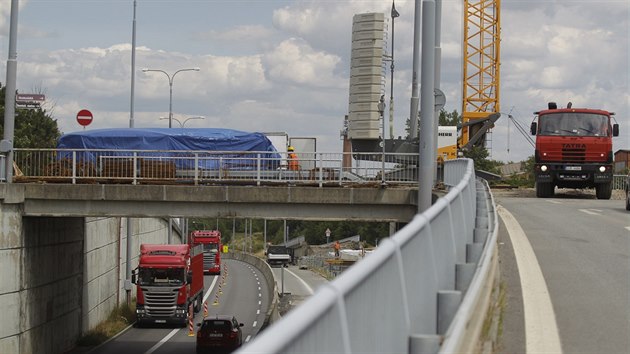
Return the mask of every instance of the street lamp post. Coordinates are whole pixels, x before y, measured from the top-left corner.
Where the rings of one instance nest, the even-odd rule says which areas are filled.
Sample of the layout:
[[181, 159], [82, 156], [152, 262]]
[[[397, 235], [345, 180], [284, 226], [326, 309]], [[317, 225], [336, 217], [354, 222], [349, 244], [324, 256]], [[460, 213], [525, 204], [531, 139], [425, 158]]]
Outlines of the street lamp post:
[[166, 75], [169, 81], [169, 128], [172, 128], [172, 105], [173, 81], [177, 73], [184, 71], [200, 71], [200, 68], [196, 67], [197, 68], [190, 68], [180, 69], [175, 72], [170, 76], [166, 71], [158, 69], [154, 69], [144, 68], [141, 70], [144, 72], [160, 72]]
[[[187, 121], [196, 119], [200, 119], [202, 120], [206, 118], [203, 116], [196, 116], [187, 118], [182, 122], [178, 119], [173, 117], [172, 120], [174, 120], [179, 123], [180, 127], [180, 128], [184, 128], [185, 125]], [[169, 119], [169, 117], [160, 117], [159, 120]]]
[[[166, 75], [168, 79], [169, 83], [169, 128], [172, 128], [172, 93], [173, 81], [177, 73], [184, 71], [198, 71], [201, 69], [197, 67], [195, 68], [190, 68], [180, 69], [176, 71], [170, 76], [166, 71], [158, 69], [154, 69], [144, 68], [141, 70], [144, 72], [160, 72]], [[172, 244], [172, 218], [169, 218], [168, 232], [168, 244]]]

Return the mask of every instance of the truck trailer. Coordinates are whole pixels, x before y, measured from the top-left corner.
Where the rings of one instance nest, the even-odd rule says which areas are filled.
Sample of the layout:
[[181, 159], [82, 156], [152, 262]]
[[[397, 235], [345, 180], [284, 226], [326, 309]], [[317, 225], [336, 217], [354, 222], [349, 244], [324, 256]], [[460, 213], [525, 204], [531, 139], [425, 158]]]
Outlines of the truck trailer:
[[179, 245], [155, 245], [143, 244], [140, 248], [140, 255], [138, 268], [132, 273], [132, 281], [137, 287], [137, 296], [136, 313], [138, 326], [149, 324], [172, 324], [184, 326], [188, 323], [189, 306], [192, 305], [195, 313], [201, 309], [204, 288], [203, 277], [203, 254], [201, 245], [191, 246], [187, 244]]
[[191, 237], [193, 244], [203, 246], [203, 267], [204, 273], [215, 275], [221, 275], [221, 234], [219, 230], [196, 230], [191, 233]]
[[612, 192], [613, 168], [613, 143], [612, 138], [619, 135], [619, 124], [612, 124], [611, 118], [615, 113], [599, 109], [575, 108], [569, 103], [566, 108], [558, 108], [556, 103], [550, 102], [547, 109], [535, 113], [537, 120], [531, 123], [531, 134], [536, 136], [534, 169], [536, 184], [536, 195], [543, 198], [553, 196], [555, 187], [564, 188], [575, 188], [579, 189], [594, 188], [598, 199], [610, 199]]

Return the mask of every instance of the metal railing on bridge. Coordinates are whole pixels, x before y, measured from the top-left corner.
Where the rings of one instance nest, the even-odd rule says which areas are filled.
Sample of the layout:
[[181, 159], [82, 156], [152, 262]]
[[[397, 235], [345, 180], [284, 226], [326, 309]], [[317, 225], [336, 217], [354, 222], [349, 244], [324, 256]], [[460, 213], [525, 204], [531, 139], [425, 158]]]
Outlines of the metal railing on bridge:
[[292, 169], [287, 153], [240, 151], [113, 150], [61, 149], [14, 149], [14, 183], [38, 181], [72, 183], [124, 183], [139, 184], [143, 183], [184, 184], [240, 183], [247, 184], [312, 184], [320, 186], [332, 184], [389, 183], [417, 184], [417, 154], [345, 153], [298, 153], [298, 169]]

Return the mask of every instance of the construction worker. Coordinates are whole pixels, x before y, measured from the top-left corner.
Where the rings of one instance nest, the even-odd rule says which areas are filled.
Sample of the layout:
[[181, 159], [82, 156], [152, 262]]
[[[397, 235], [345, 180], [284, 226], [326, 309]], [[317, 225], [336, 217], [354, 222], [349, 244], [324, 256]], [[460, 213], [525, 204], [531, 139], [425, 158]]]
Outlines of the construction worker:
[[287, 149], [288, 153], [288, 169], [294, 171], [296, 171], [300, 169], [297, 155], [294, 151], [294, 147], [289, 145]]
[[337, 257], [337, 259], [340, 255], [340, 246], [341, 248], [339, 241], [337, 241], [339, 240], [335, 241], [334, 247], [335, 253], [335, 257]]

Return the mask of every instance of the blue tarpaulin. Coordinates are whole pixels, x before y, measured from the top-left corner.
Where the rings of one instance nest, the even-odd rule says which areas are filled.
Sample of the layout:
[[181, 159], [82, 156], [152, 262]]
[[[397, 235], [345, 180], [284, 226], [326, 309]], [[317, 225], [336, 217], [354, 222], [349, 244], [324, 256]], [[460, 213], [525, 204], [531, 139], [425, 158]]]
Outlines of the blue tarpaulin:
[[[281, 158], [270, 141], [263, 133], [252, 133], [228, 129], [210, 128], [121, 128], [117, 129], [101, 129], [76, 132], [62, 135], [57, 144], [57, 149], [114, 150], [119, 151], [97, 152], [80, 151], [81, 159], [96, 160], [96, 156], [132, 156], [135, 150], [138, 156], [151, 157], [163, 157], [172, 159], [176, 164], [178, 168], [192, 168], [195, 155], [198, 159], [198, 167], [206, 169], [217, 169], [220, 161], [222, 167], [237, 164], [255, 166], [254, 155], [244, 152], [264, 152], [261, 156], [265, 168], [269, 168], [268, 163], [273, 160]], [[59, 153], [60, 158], [71, 158], [71, 153]], [[212, 154], [212, 152], [234, 152], [234, 154]], [[154, 150], [151, 153], [145, 150]], [[250, 161], [243, 160], [248, 157]]]

